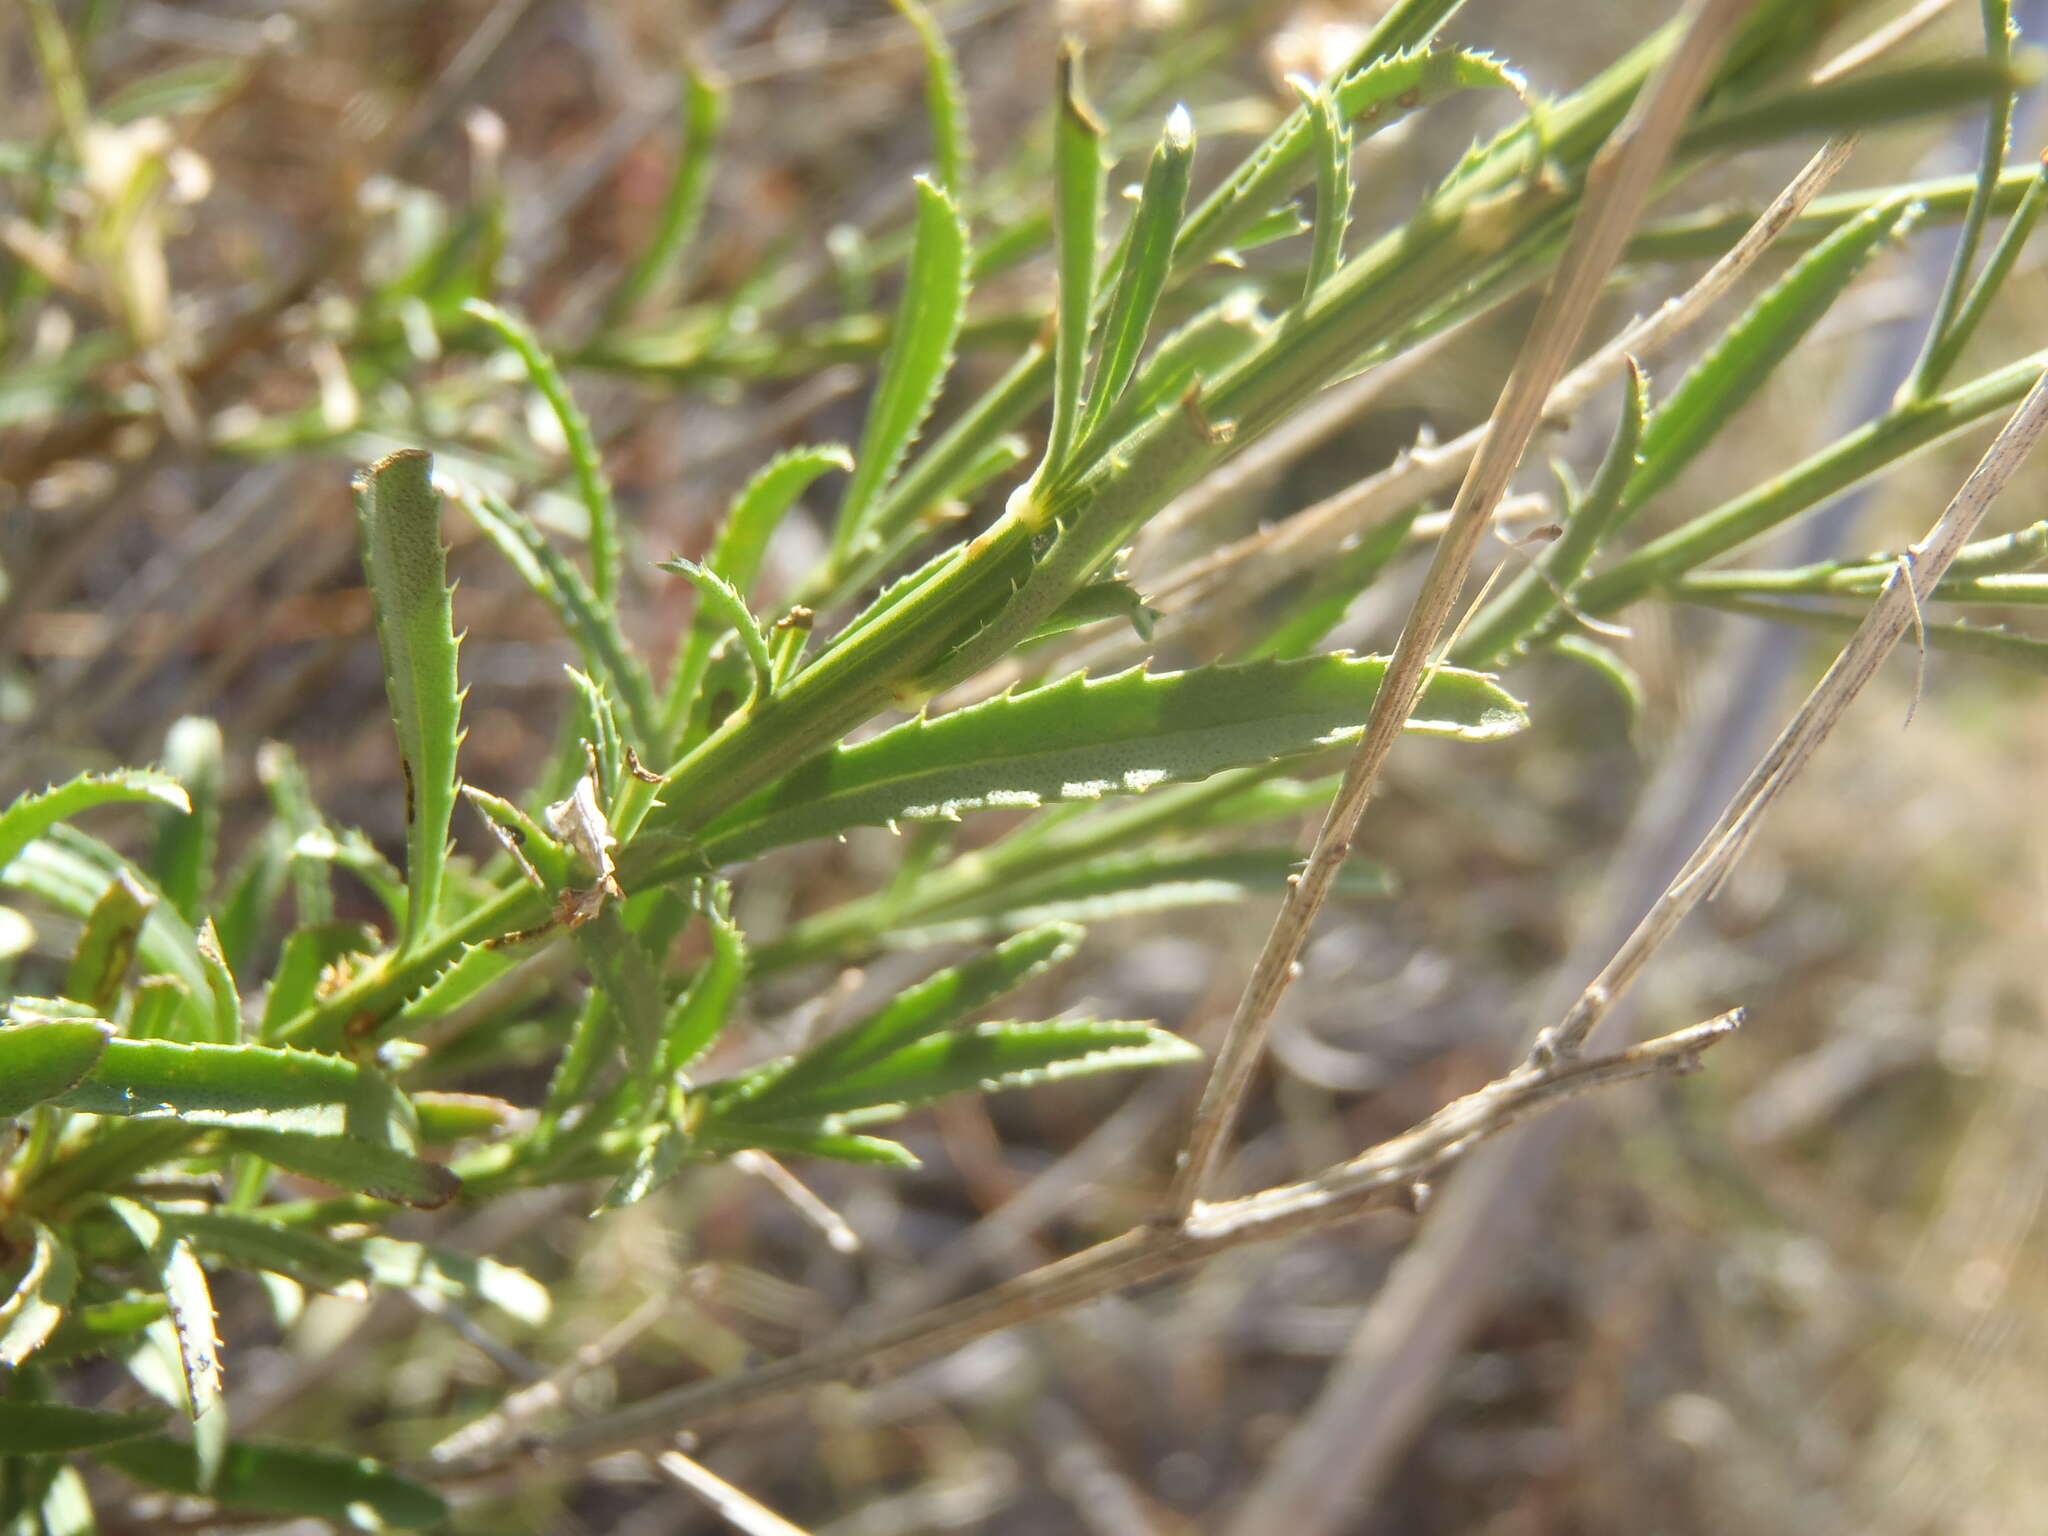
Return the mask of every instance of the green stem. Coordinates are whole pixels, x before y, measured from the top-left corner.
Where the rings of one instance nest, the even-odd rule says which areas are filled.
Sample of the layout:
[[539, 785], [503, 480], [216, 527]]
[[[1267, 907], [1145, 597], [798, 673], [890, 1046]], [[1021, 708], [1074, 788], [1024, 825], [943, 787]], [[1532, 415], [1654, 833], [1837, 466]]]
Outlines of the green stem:
[[1650, 543], [1605, 572], [1584, 582], [1571, 594], [1576, 607], [1600, 617], [1611, 614], [1700, 565], [1752, 541], [1852, 485], [2019, 401], [2048, 364], [2048, 350], [2022, 359], [1944, 395], [1894, 410], [1748, 493]]

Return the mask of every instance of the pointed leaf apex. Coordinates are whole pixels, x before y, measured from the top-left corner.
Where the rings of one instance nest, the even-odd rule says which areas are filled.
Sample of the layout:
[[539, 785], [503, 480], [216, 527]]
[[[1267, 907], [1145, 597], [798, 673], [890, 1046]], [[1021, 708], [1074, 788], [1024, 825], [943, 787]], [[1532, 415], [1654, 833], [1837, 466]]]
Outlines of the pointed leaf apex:
[[1164, 132], [1165, 142], [1169, 149], [1177, 153], [1185, 153], [1192, 148], [1195, 136], [1192, 118], [1185, 104], [1176, 104], [1167, 117]]

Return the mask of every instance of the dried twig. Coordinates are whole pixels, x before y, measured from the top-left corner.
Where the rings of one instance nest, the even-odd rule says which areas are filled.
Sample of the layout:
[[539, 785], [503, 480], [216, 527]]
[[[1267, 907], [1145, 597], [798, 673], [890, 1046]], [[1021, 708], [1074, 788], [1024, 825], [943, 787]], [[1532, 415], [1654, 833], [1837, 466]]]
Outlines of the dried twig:
[[1230, 1249], [1338, 1224], [1379, 1208], [1414, 1205], [1418, 1187], [1470, 1148], [1527, 1116], [1591, 1088], [1648, 1076], [1688, 1073], [1704, 1051], [1740, 1027], [1739, 1010], [1598, 1059], [1531, 1061], [1448, 1105], [1408, 1131], [1307, 1179], [1236, 1200], [1203, 1205], [1181, 1223], [1144, 1226], [958, 1302], [746, 1372], [696, 1383], [569, 1426], [557, 1434], [518, 1448], [499, 1446], [478, 1457], [446, 1456], [425, 1474], [445, 1483], [495, 1477], [511, 1461], [568, 1454], [583, 1458], [668, 1439], [682, 1429], [727, 1419], [835, 1380], [873, 1381], [1002, 1329], [1195, 1265]]
[[1362, 739], [1301, 874], [1293, 880], [1220, 1050], [1190, 1132], [1168, 1206], [1174, 1215], [1186, 1215], [1201, 1197], [1233, 1126], [1263, 1048], [1272, 1013], [1293, 977], [1306, 936], [1347, 854], [1383, 763], [1405, 725], [1496, 504], [1541, 420], [1544, 404], [1589, 318], [1606, 278], [1649, 198], [1656, 179], [1725, 40], [1747, 6], [1745, 0], [1703, 0], [1683, 37], [1589, 169], [1584, 204], [1562, 261], [1453, 505], [1452, 517], [1392, 657]]

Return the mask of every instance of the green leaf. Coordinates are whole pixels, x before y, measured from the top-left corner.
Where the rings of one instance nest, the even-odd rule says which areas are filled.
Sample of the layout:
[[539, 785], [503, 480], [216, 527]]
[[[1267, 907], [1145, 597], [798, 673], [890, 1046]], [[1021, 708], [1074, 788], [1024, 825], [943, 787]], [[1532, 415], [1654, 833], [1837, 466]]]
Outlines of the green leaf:
[[1804, 87], [1708, 113], [1681, 137], [1673, 157], [1681, 160], [1809, 134], [1837, 135], [1916, 118], [1943, 115], [1979, 105], [2029, 83], [2041, 74], [2037, 57], [2031, 53], [2014, 62], [1975, 58], [1906, 66], [1886, 71], [1860, 71], [1826, 85]]
[[259, 973], [267, 950], [267, 942], [279, 915], [278, 908], [287, 880], [291, 843], [283, 828], [269, 822], [251, 842], [229, 886], [226, 897], [215, 909], [216, 927], [224, 955], [238, 974]]
[[700, 1144], [712, 1151], [726, 1152], [757, 1149], [785, 1158], [813, 1157], [864, 1165], [909, 1170], [922, 1166], [919, 1159], [900, 1143], [884, 1138], [846, 1133], [817, 1123], [751, 1123], [707, 1126], [700, 1134]]
[[[1301, 868], [1301, 855], [1291, 847], [1223, 851], [1146, 849], [1108, 854], [1078, 862], [1039, 878], [1018, 880], [968, 900], [919, 909], [915, 925], [905, 923], [887, 936], [893, 945], [912, 947], [986, 939], [1047, 922], [1088, 923], [1201, 905], [1228, 904], [1282, 892], [1289, 877]], [[1345, 896], [1385, 896], [1394, 889], [1391, 874], [1383, 864], [1353, 858], [1341, 868], [1336, 889]]]
[[59, 825], [30, 844], [0, 870], [0, 883], [13, 885], [85, 923], [112, 880], [125, 879], [157, 901], [144, 921], [138, 940], [137, 957], [143, 974], [172, 977], [183, 987], [176, 1021], [180, 1030], [201, 1035], [211, 1027], [210, 985], [194, 940], [152, 885], [105, 844], [71, 827]]
[[[778, 456], [756, 473], [733, 501], [704, 564], [744, 595], [752, 591], [772, 533], [792, 506], [817, 478], [831, 470], [852, 470], [854, 461], [847, 449], [837, 444], [791, 450]], [[671, 744], [694, 696], [712, 648], [724, 626], [715, 611], [701, 606], [694, 616], [671, 673], [667, 699], [663, 712], [664, 744]]]
[[168, 806], [181, 813], [190, 812], [190, 802], [184, 788], [168, 775], [151, 770], [125, 769], [103, 774], [84, 773], [62, 784], [16, 798], [0, 815], [0, 868], [4, 868], [37, 838], [58, 823], [99, 805], [114, 803], [154, 803]]
[[683, 72], [683, 142], [652, 236], [607, 303], [606, 313], [608, 325], [626, 317], [648, 296], [672, 293], [678, 285], [679, 268], [696, 235], [706, 203], [717, 141], [728, 112], [724, 84], [686, 60]]
[[1640, 445], [1641, 467], [1634, 472], [1623, 494], [1624, 519], [1672, 481], [1752, 395], [1829, 309], [1884, 243], [1910, 229], [1914, 215], [1909, 202], [1885, 203], [1846, 225], [1805, 256], [1730, 329], [1645, 424]]
[[342, 1188], [421, 1209], [436, 1209], [448, 1203], [461, 1189], [461, 1180], [445, 1166], [384, 1146], [347, 1136], [304, 1131], [243, 1128], [228, 1131], [231, 1144], [293, 1172]]
[[1270, 331], [1272, 322], [1259, 310], [1256, 290], [1244, 289], [1225, 297], [1164, 336], [1098, 430], [1097, 440], [1113, 442], [1122, 439], [1161, 410], [1176, 408], [1190, 389], [1218, 376], [1247, 354]]
[[[1176, 266], [1184, 271], [1240, 243], [1242, 234], [1306, 181], [1315, 145], [1314, 132], [1307, 111], [1298, 108], [1237, 168], [1203, 202], [1187, 221], [1176, 248]], [[1342, 74], [1328, 89], [1340, 118], [1377, 132], [1415, 110], [1459, 89], [1504, 88], [1521, 95], [1525, 85], [1518, 73], [1485, 54], [1419, 47], [1375, 60]]]
[[[116, 1196], [107, 1198], [108, 1208], [127, 1226], [146, 1253], [162, 1286], [176, 1338], [188, 1416], [195, 1422], [210, 1414], [225, 1416], [219, 1342], [211, 1290], [189, 1241], [159, 1220], [155, 1212], [136, 1201]], [[209, 1484], [218, 1470], [217, 1454], [226, 1441], [209, 1436], [199, 1436], [200, 1460], [195, 1465], [202, 1484]]]
[[[714, 1121], [735, 1106], [772, 1092], [780, 1102], [887, 1058], [903, 1046], [935, 1032], [946, 1030], [975, 1010], [1008, 993], [1039, 972], [1066, 960], [1078, 945], [1082, 932], [1069, 924], [1051, 924], [1018, 935], [962, 964], [945, 969], [904, 991], [880, 1009], [798, 1055], [773, 1061], [707, 1088], [708, 1121]], [[787, 1119], [799, 1117], [780, 1113], [751, 1118]]]
[[[2011, 85], [1993, 94], [1988, 106], [1976, 184], [1960, 225], [1943, 287], [1912, 374], [1900, 390], [1900, 399], [1921, 399], [1935, 391], [1967, 339], [1969, 325], [1959, 325], [1982, 236], [2009, 149], [2015, 88]], [[1979, 0], [1987, 63], [2009, 68], [2015, 36], [2011, 0]]]
[[1294, 83], [1313, 132], [1316, 170], [1316, 210], [1312, 248], [1297, 314], [1304, 313], [1320, 288], [1337, 271], [1342, 259], [1342, 243], [1350, 221], [1353, 190], [1351, 167], [1352, 143], [1348, 124], [1330, 93], [1318, 92], [1298, 78]]
[[653, 689], [644, 667], [621, 635], [615, 607], [601, 601], [582, 576], [526, 516], [492, 494], [465, 485], [459, 493], [464, 509], [526, 584], [548, 606], [579, 651], [586, 673], [606, 684], [613, 699], [624, 709], [629, 729], [637, 743], [651, 748], [659, 739]]
[[60, 1097], [62, 1106], [101, 1115], [169, 1114], [201, 1124], [224, 1126], [264, 1122], [265, 1117], [291, 1111], [347, 1106], [362, 1094], [363, 1070], [345, 1057], [249, 1044], [189, 1043], [113, 1038], [83, 1081]]
[[905, 284], [880, 377], [869, 409], [853, 475], [839, 509], [833, 549], [840, 556], [856, 547], [867, 529], [877, 504], [924, 421], [950, 366], [965, 306], [968, 241], [965, 223], [948, 193], [923, 178], [917, 178], [915, 231]]
[[1630, 722], [1641, 718], [1646, 694], [1640, 675], [1620, 654], [1610, 647], [1579, 634], [1565, 634], [1556, 638], [1548, 648], [1554, 653], [1578, 663], [1608, 685], [1621, 701]]
[[967, 193], [966, 175], [971, 148], [967, 135], [967, 118], [957, 63], [942, 30], [921, 0], [891, 0], [900, 14], [916, 29], [926, 64], [928, 109], [932, 129], [936, 182], [958, 201], [964, 201]]
[[[74, 1294], [77, 1277], [76, 1260], [67, 1241], [39, 1222], [28, 1222], [31, 1239], [28, 1258], [8, 1295], [0, 1303], [0, 1366], [12, 1370], [36, 1353], [46, 1342], [63, 1319]], [[3, 1437], [0, 1446], [11, 1445]]]
[[189, 812], [161, 814], [151, 864], [159, 888], [194, 929], [204, 915], [204, 903], [212, 889], [220, 816], [223, 746], [220, 727], [211, 719], [187, 716], [176, 721], [166, 735], [164, 769], [187, 790]]
[[238, 91], [251, 73], [251, 64], [247, 59], [212, 57], [192, 60], [144, 75], [111, 94], [98, 108], [98, 115], [112, 124], [128, 124], [146, 118], [207, 111]]
[[1186, 203], [1194, 145], [1193, 123], [1184, 107], [1176, 106], [1167, 118], [1163, 136], [1152, 157], [1122, 251], [1122, 258], [1103, 325], [1096, 366], [1079, 435], [1088, 443], [1135, 373], [1171, 263], [1173, 244]]
[[[1099, 680], [1076, 674], [1026, 693], [1006, 694], [935, 719], [919, 718], [851, 747], [834, 748], [720, 816], [703, 835], [705, 854], [720, 863], [860, 825], [947, 819], [984, 807], [1025, 808], [1063, 800], [1085, 800], [1200, 779], [1227, 768], [1315, 751], [1361, 732], [1387, 664], [1383, 659], [1328, 656], [1153, 675], [1138, 669]], [[1476, 742], [1510, 735], [1527, 723], [1523, 707], [1485, 676], [1443, 668], [1434, 674], [1407, 728]]]
[[[99, 1058], [116, 1027], [100, 1020], [53, 1019], [34, 1023], [11, 1022], [0, 1028], [0, 1121], [21, 1114], [37, 1104], [54, 1098], [79, 1083]], [[12, 1021], [18, 999], [9, 1002], [8, 1013]]]
[[670, 1010], [664, 1032], [662, 1061], [664, 1077], [687, 1071], [718, 1039], [730, 1015], [746, 975], [747, 959], [743, 933], [732, 920], [730, 887], [719, 881], [706, 901], [704, 916], [712, 953]]
[[[1988, 261], [1961, 301], [1951, 325], [1938, 333], [1930, 331], [1925, 358], [1912, 383], [1913, 398], [1921, 398], [1938, 387], [1951, 371], [2010, 274], [2048, 202], [2048, 162], [2041, 163]], [[1980, 206], [1987, 212], [1999, 188], [1996, 174], [1980, 183], [1980, 200], [1973, 200], [1971, 214], [1976, 214]], [[1956, 276], [1964, 274], [1959, 248]]]
[[134, 958], [142, 926], [156, 898], [124, 874], [117, 874], [88, 916], [66, 971], [63, 995], [81, 1002], [98, 1014], [110, 1013]]
[[800, 1091], [784, 1089], [787, 1079], [725, 1114], [731, 1120], [856, 1116], [863, 1123], [962, 1091], [986, 1093], [1100, 1072], [1179, 1064], [1201, 1059], [1199, 1049], [1169, 1032], [1143, 1022], [1082, 1020], [989, 1023], [917, 1039], [876, 1062]]
[[723, 628], [729, 628], [739, 636], [754, 672], [754, 689], [750, 702], [757, 705], [766, 698], [773, 685], [774, 670], [766, 635], [743, 597], [731, 583], [714, 571], [679, 556], [658, 563], [659, 568], [683, 577], [697, 590], [699, 609], [709, 610]]
[[51, 1402], [10, 1401], [0, 1398], [0, 1445], [13, 1455], [62, 1454], [106, 1446], [160, 1429], [165, 1416], [159, 1412], [114, 1413], [84, 1409]]
[[266, 1219], [259, 1213], [212, 1210], [200, 1211], [159, 1212], [163, 1220], [199, 1250], [239, 1266], [284, 1275], [314, 1289], [329, 1291], [370, 1278], [371, 1267], [359, 1251], [346, 1244]]
[[374, 600], [378, 636], [406, 788], [409, 906], [400, 952], [411, 950], [431, 927], [439, 901], [456, 790], [461, 693], [457, 677], [457, 652], [440, 530], [440, 500], [432, 482], [432, 455], [408, 448], [387, 456], [356, 477], [354, 484], [365, 570]]
[[1056, 217], [1054, 222], [1058, 267], [1057, 322], [1054, 347], [1053, 415], [1039, 479], [1050, 480], [1064, 467], [1080, 420], [1087, 346], [1093, 318], [1104, 168], [1102, 145], [1105, 132], [1081, 93], [1079, 45], [1067, 41], [1060, 46], [1054, 169]]
[[1120, 578], [1102, 578], [1079, 588], [1022, 643], [1030, 644], [1092, 624], [1112, 620], [1127, 621], [1141, 639], [1149, 639], [1158, 616], [1129, 582]]
[[275, 1515], [322, 1518], [344, 1528], [361, 1528], [366, 1515], [388, 1526], [411, 1529], [437, 1525], [449, 1514], [443, 1500], [430, 1489], [386, 1471], [374, 1461], [306, 1449], [241, 1440], [230, 1442], [218, 1473], [207, 1483], [190, 1444], [154, 1435], [107, 1447], [96, 1458], [139, 1482], [176, 1493], [207, 1496], [223, 1508]]
[[333, 894], [327, 870], [321, 861], [305, 857], [299, 846], [307, 838], [332, 840], [297, 755], [286, 742], [263, 742], [256, 754], [256, 772], [291, 843], [288, 869], [294, 893], [297, 922], [327, 922], [333, 917]]
[[586, 416], [574, 401], [554, 361], [522, 319], [481, 298], [465, 301], [462, 311], [492, 327], [519, 357], [532, 383], [549, 405], [562, 429], [581, 499], [588, 516], [588, 540], [592, 573], [590, 587], [600, 605], [608, 608], [617, 598], [620, 564], [617, 520], [610, 487]]
[[38, 1363], [51, 1363], [113, 1351], [168, 1314], [168, 1302], [158, 1295], [132, 1296], [71, 1309], [40, 1352]]
[[241, 1009], [239, 995], [211, 919], [206, 919], [196, 936], [195, 943], [208, 986], [210, 1029], [206, 1038], [213, 1043], [230, 1044], [239, 1041], [241, 1034]]

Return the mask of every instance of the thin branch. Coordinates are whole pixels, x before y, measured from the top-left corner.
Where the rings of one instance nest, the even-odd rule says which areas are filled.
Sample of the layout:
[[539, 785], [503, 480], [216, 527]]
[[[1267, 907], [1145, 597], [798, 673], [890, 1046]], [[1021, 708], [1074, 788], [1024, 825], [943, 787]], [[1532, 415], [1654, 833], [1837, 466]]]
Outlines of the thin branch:
[[1414, 1204], [1418, 1187], [1477, 1144], [1527, 1116], [1594, 1088], [1654, 1075], [1680, 1075], [1695, 1070], [1703, 1053], [1741, 1026], [1739, 1009], [1603, 1058], [1530, 1060], [1502, 1077], [1451, 1103], [1408, 1131], [1307, 1179], [1236, 1200], [1204, 1205], [1180, 1224], [1141, 1227], [973, 1296], [742, 1374], [698, 1382], [569, 1426], [557, 1434], [519, 1446], [494, 1445], [480, 1456], [443, 1456], [423, 1474], [445, 1485], [492, 1479], [514, 1463], [566, 1456], [590, 1457], [666, 1441], [681, 1430], [732, 1418], [838, 1379], [869, 1383], [993, 1333], [1199, 1263], [1234, 1248], [1340, 1224], [1373, 1210]]
[[1541, 419], [1545, 402], [1588, 321], [1615, 260], [1649, 200], [1654, 183], [1747, 0], [1701, 0], [1684, 35], [1596, 158], [1588, 173], [1584, 204], [1557, 272], [1453, 505], [1452, 517], [1394, 652], [1360, 744], [1301, 874], [1292, 881], [1219, 1053], [1193, 1122], [1169, 1202], [1170, 1213], [1184, 1217], [1200, 1200], [1229, 1137], [1262, 1052], [1273, 1012], [1296, 972], [1305, 939], [1347, 853], [1380, 771], [1422, 688], [1430, 659], [1458, 598], [1489, 520]]

